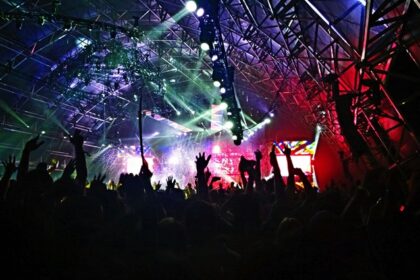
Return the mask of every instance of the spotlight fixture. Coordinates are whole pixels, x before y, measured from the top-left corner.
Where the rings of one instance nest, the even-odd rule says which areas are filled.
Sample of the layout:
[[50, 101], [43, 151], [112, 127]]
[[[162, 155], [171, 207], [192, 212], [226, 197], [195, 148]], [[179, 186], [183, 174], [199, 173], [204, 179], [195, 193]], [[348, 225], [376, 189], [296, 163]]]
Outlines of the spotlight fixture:
[[239, 146], [240, 144], [241, 146], [241, 139], [237, 138], [238, 139], [232, 139], [235, 141], [233, 141], [235, 145]]
[[224, 128], [227, 129], [231, 129], [235, 126], [234, 125], [232, 121], [227, 121], [226, 123], [225, 121]]
[[227, 112], [227, 119], [223, 126], [227, 130], [235, 137], [233, 138], [235, 145], [240, 145], [243, 138], [243, 131], [241, 111], [240, 105], [235, 93], [235, 89], [233, 84], [234, 80], [234, 67], [229, 66], [228, 59], [224, 46], [222, 32], [220, 26], [219, 12], [221, 0], [197, 0], [198, 9], [196, 10], [196, 14], [200, 22], [200, 41], [202, 50], [207, 51], [212, 63], [213, 72], [211, 76], [214, 86], [219, 88], [222, 103], [219, 105], [218, 110], [225, 110], [229, 108]]
[[276, 115], [272, 112], [270, 112], [269, 115], [270, 117], [274, 117]]
[[205, 11], [203, 8], [198, 8], [196, 12], [197, 17], [202, 17], [204, 15]]
[[210, 50], [210, 45], [208, 43], [204, 42], [203, 41], [200, 46], [203, 51], [206, 51]]
[[221, 102], [223, 103], [219, 103], [221, 104], [219, 105], [221, 110], [224, 110], [228, 108], [228, 104], [224, 102]]
[[264, 121], [264, 123], [268, 124], [271, 123], [271, 119], [270, 118], [266, 118]]
[[322, 131], [322, 126], [319, 124], [317, 124], [316, 129], [317, 127], [317, 131]]
[[195, 1], [187, 1], [185, 5], [185, 7], [187, 10], [187, 11], [191, 12], [195, 12], [197, 9], [197, 5]]

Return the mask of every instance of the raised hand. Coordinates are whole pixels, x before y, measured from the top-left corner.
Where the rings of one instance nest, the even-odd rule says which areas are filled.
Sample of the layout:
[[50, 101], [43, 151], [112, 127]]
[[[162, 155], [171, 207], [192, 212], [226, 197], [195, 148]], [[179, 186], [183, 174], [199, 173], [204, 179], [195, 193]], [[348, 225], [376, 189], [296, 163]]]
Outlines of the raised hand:
[[287, 146], [285, 146], [285, 148], [283, 152], [286, 156], [290, 156], [291, 154], [291, 149]]
[[104, 182], [103, 183], [104, 179], [105, 181], [106, 175], [98, 174], [96, 177], [95, 175], [93, 179], [91, 182], [90, 187], [92, 191], [97, 192], [102, 192], [106, 190], [106, 186]]
[[208, 156], [206, 160], [205, 153], [204, 151], [202, 154], [200, 152], [198, 156], [196, 156], [196, 162], [195, 160], [197, 171], [202, 171], [203, 173], [206, 167], [207, 167], [209, 162], [211, 158], [211, 155]]
[[150, 171], [149, 166], [147, 161], [143, 156], [142, 158], [142, 166], [140, 171], [140, 175], [145, 176], [149, 179], [153, 176], [153, 173]]
[[75, 146], [78, 147], [82, 147], [84, 142], [84, 137], [80, 134], [80, 130], [75, 130], [73, 136], [71, 136], [69, 135], [70, 142]]
[[162, 184], [159, 180], [157, 183], [156, 181], [155, 188], [156, 192], [157, 191], [161, 189], [162, 185]]
[[275, 145], [272, 145], [272, 147], [271, 151], [269, 155], [270, 159], [270, 162], [271, 166], [278, 166], [278, 164], [275, 152]]
[[172, 177], [174, 176], [169, 176], [167, 179], [167, 190], [174, 189], [176, 184], [176, 180]]
[[2, 162], [3, 165], [5, 170], [4, 174], [8, 174], [6, 175], [10, 176], [17, 170], [16, 163], [16, 159], [14, 155], [13, 158], [10, 154], [8, 160]]
[[51, 166], [47, 169], [48, 173], [50, 173], [54, 172], [57, 168], [59, 164], [59, 162], [53, 162], [53, 164], [51, 164]]
[[40, 136], [39, 135], [31, 139], [27, 142], [26, 142], [25, 146], [25, 150], [30, 152], [35, 150], [39, 148], [44, 142], [45, 141], [42, 141], [38, 142]]
[[70, 178], [71, 176], [74, 172], [76, 168], [76, 161], [75, 159], [71, 159], [67, 164], [63, 172], [62, 177], [63, 178]]
[[242, 173], [246, 171], [246, 162], [244, 157], [242, 155], [239, 162], [239, 167], [238, 167], [240, 172]]

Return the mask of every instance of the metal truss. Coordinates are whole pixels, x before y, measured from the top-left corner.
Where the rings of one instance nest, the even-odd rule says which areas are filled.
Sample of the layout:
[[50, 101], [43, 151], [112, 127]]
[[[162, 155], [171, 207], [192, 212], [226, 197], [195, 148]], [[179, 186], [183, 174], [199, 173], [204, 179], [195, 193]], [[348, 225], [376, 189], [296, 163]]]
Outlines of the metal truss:
[[[412, 31], [416, 13], [412, 14], [412, 9], [418, 9], [418, 2], [407, 0], [396, 0], [336, 1], [341, 10], [319, 0], [288, 0], [282, 1], [260, 0], [221, 0], [220, 22], [228, 56], [238, 73], [236, 79], [245, 82], [251, 89], [267, 100], [280, 101], [282, 107], [294, 112], [299, 109], [309, 126], [322, 125], [325, 136], [342, 149], [349, 151], [338, 122], [333, 98], [326, 80], [331, 73], [339, 76], [340, 94], [352, 96], [354, 101], [352, 109], [355, 125], [371, 149], [378, 163], [385, 166], [397, 166], [415, 156], [419, 147], [419, 143], [387, 89], [385, 82], [390, 65], [395, 54], [402, 49], [411, 55], [410, 48], [418, 39]], [[161, 72], [167, 72], [177, 68], [181, 83], [196, 83], [200, 79], [208, 79], [205, 72], [211, 69], [211, 61], [206, 57], [200, 67], [201, 71], [189, 71], [195, 67], [193, 61], [202, 57], [198, 47], [198, 20], [194, 15], [176, 16], [183, 7], [184, 1], [147, 0], [143, 1], [125, 1], [118, 6], [108, 1], [89, 0], [89, 4], [94, 12], [88, 20], [102, 21], [128, 30], [137, 24], [141, 31], [149, 35], [142, 39], [142, 50], [147, 49], [151, 56], [159, 57]], [[80, 31], [66, 32], [59, 24], [29, 49], [7, 38], [0, 38], [0, 46], [16, 54], [9, 64], [14, 72], [28, 60], [50, 67], [56, 63], [44, 55], [42, 50], [76, 33], [94, 41], [99, 39], [92, 33]], [[98, 113], [103, 99], [88, 101], [83, 111], [77, 110], [76, 123], [84, 123], [90, 126], [111, 125], [109, 112]], [[56, 93], [49, 92], [45, 83], [32, 90], [37, 94], [25, 93], [20, 94], [28, 101], [35, 97], [43, 101]], [[25, 6], [25, 11], [32, 9], [38, 12], [45, 12], [45, 5]], [[79, 106], [72, 105], [72, 100], [61, 97], [70, 111]], [[121, 106], [131, 106], [134, 100], [120, 99]], [[372, 94], [372, 86], [379, 92], [380, 102]], [[406, 146], [416, 147], [407, 152]], [[245, 94], [240, 101], [246, 103]], [[3, 79], [7, 78], [10, 72], [4, 74]], [[242, 105], [251, 110], [252, 106]], [[166, 27], [156, 30], [156, 26]]]
[[[366, 1], [366, 8], [362, 7], [361, 3], [357, 1], [345, 12], [331, 21], [326, 18], [315, 5], [317, 1], [300, 0], [296, 1], [283, 1], [272, 7], [269, 1], [241, 1], [254, 3], [248, 6], [248, 10], [258, 14], [258, 6], [271, 13], [278, 23], [279, 27], [277, 38], [282, 38], [287, 47], [290, 59], [294, 60], [298, 74], [305, 82], [310, 81], [320, 91], [315, 91], [315, 95], [319, 94], [326, 108], [330, 108], [328, 94], [323, 89], [327, 88], [323, 82], [327, 74], [334, 73], [339, 75], [342, 94], [351, 94], [355, 96], [354, 112], [356, 121], [364, 118], [363, 125], [357, 122], [359, 130], [366, 136], [365, 130], [373, 130], [370, 134], [371, 139], [365, 139], [372, 149], [381, 152], [376, 154], [379, 162], [386, 166], [397, 165], [407, 159], [416, 156], [419, 145], [414, 135], [393, 101], [384, 84], [384, 69], [388, 68], [392, 58], [396, 51], [402, 48], [408, 48], [416, 39], [403, 32], [404, 26], [409, 20], [407, 13], [412, 1]], [[342, 34], [336, 26], [357, 8], [362, 8], [365, 15], [361, 25], [361, 39], [359, 44], [354, 44]], [[380, 108], [375, 108], [383, 113], [375, 114], [373, 110], [366, 110], [367, 104], [372, 103], [372, 99], [361, 94], [362, 84], [365, 79], [372, 79], [377, 82], [384, 97]], [[409, 154], [402, 154], [401, 147], [408, 142], [414, 143], [414, 150]], [[330, 111], [333, 120], [329, 124], [335, 133], [340, 132], [334, 111]], [[401, 128], [400, 137], [397, 141], [389, 141], [388, 133]], [[383, 118], [394, 120], [394, 125], [383, 127]], [[357, 77], [353, 81], [346, 78], [346, 74], [351, 72], [361, 75], [350, 75]], [[328, 42], [320, 42], [319, 37], [328, 38]], [[309, 99], [313, 98], [314, 92], [309, 92]], [[260, 21], [260, 26], [264, 25], [264, 21]]]
[[409, 13], [411, 6], [415, 4], [408, 0], [385, 1], [381, 2], [372, 0], [367, 0], [362, 27], [361, 59], [358, 67], [357, 78], [359, 95], [355, 98], [354, 114], [355, 123], [367, 142], [371, 144], [372, 150], [377, 151], [377, 156], [387, 167], [400, 167], [418, 156], [418, 151], [420, 144], [413, 131], [402, 115], [398, 106], [394, 101], [385, 84], [386, 75], [395, 54], [401, 50], [409, 52], [409, 47], [413, 41], [413, 36], [407, 32], [406, 27], [413, 18]]

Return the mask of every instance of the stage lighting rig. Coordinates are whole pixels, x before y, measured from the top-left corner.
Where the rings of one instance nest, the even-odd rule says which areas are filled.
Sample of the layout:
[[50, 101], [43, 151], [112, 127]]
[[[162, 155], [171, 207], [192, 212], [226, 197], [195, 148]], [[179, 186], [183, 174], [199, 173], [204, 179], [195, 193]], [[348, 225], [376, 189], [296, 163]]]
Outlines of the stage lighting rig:
[[229, 66], [228, 59], [224, 48], [223, 37], [221, 31], [220, 23], [218, 14], [220, 2], [219, 0], [212, 0], [208, 1], [202, 0], [196, 2], [197, 6], [196, 13], [199, 19], [201, 49], [207, 52], [211, 59], [213, 71], [212, 78], [214, 86], [220, 89], [222, 100], [228, 107], [227, 115], [227, 119], [225, 124], [225, 128], [230, 130], [235, 144], [240, 145], [243, 138], [243, 130], [242, 115], [240, 105], [236, 96], [234, 85], [234, 68]]

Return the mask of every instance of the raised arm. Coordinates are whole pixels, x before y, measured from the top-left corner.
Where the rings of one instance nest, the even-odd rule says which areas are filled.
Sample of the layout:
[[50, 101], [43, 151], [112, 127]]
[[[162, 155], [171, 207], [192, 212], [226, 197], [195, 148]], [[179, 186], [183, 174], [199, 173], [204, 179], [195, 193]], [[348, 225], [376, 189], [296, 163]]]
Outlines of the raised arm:
[[286, 146], [283, 152], [285, 154], [287, 162], [288, 171], [287, 188], [290, 190], [294, 191], [295, 187], [295, 177], [294, 166], [291, 157], [291, 150], [290, 148]]
[[87, 169], [85, 155], [83, 148], [84, 139], [79, 130], [76, 130], [73, 136], [71, 137], [70, 138], [70, 142], [73, 144], [75, 153], [76, 165], [76, 173], [77, 171], [76, 181], [84, 187], [86, 183], [87, 179]]
[[244, 157], [242, 156], [241, 156], [238, 169], [239, 168], [242, 184], [243, 188], [245, 189], [247, 185], [247, 180], [245, 175], [246, 167], [246, 161]]
[[261, 186], [261, 164], [262, 154], [260, 150], [258, 150], [254, 152], [256, 161], [255, 170], [255, 184], [256, 182], [257, 191]]
[[275, 145], [273, 145], [270, 154], [270, 163], [273, 169], [273, 171], [275, 182], [275, 190], [276, 196], [278, 196], [282, 193], [284, 192], [285, 186], [285, 185], [281, 176], [280, 167], [279, 167], [275, 153]]
[[38, 142], [39, 138], [39, 135], [34, 138], [31, 139], [27, 142], [26, 143], [23, 151], [21, 157], [19, 164], [17, 176], [17, 181], [21, 183], [23, 179], [27, 173], [28, 172], [30, 155], [31, 152], [34, 151], [40, 147], [44, 142], [42, 141]]
[[305, 193], [307, 194], [307, 198], [311, 198], [315, 195], [316, 191], [317, 190], [313, 187], [312, 186], [307, 177], [305, 173], [300, 168], [296, 168], [295, 170], [294, 168], [293, 174], [298, 175], [300, 179], [304, 186]]
[[142, 166], [140, 172], [140, 178], [147, 194], [151, 195], [154, 193], [151, 181], [151, 177], [153, 176], [153, 173], [150, 171], [148, 163], [144, 156], [142, 156]]
[[200, 152], [198, 156], [196, 156], [196, 162], [195, 160], [196, 165], [197, 175], [197, 184], [198, 182], [197, 188], [197, 192], [199, 196], [203, 199], [208, 199], [208, 191], [205, 172], [205, 168], [207, 167], [209, 162], [211, 158], [211, 155], [209, 155], [206, 160], [205, 153], [202, 154]]
[[10, 154], [9, 157], [7, 161], [2, 161], [3, 167], [4, 165], [4, 172], [2, 177], [0, 181], [0, 201], [4, 198], [7, 191], [9, 181], [14, 172], [17, 170], [16, 165], [16, 160], [14, 155], [13, 158]]
[[246, 193], [252, 193], [254, 188], [254, 183], [256, 180], [256, 169], [254, 165], [250, 164], [247, 166], [248, 180], [248, 181], [245, 189]]

